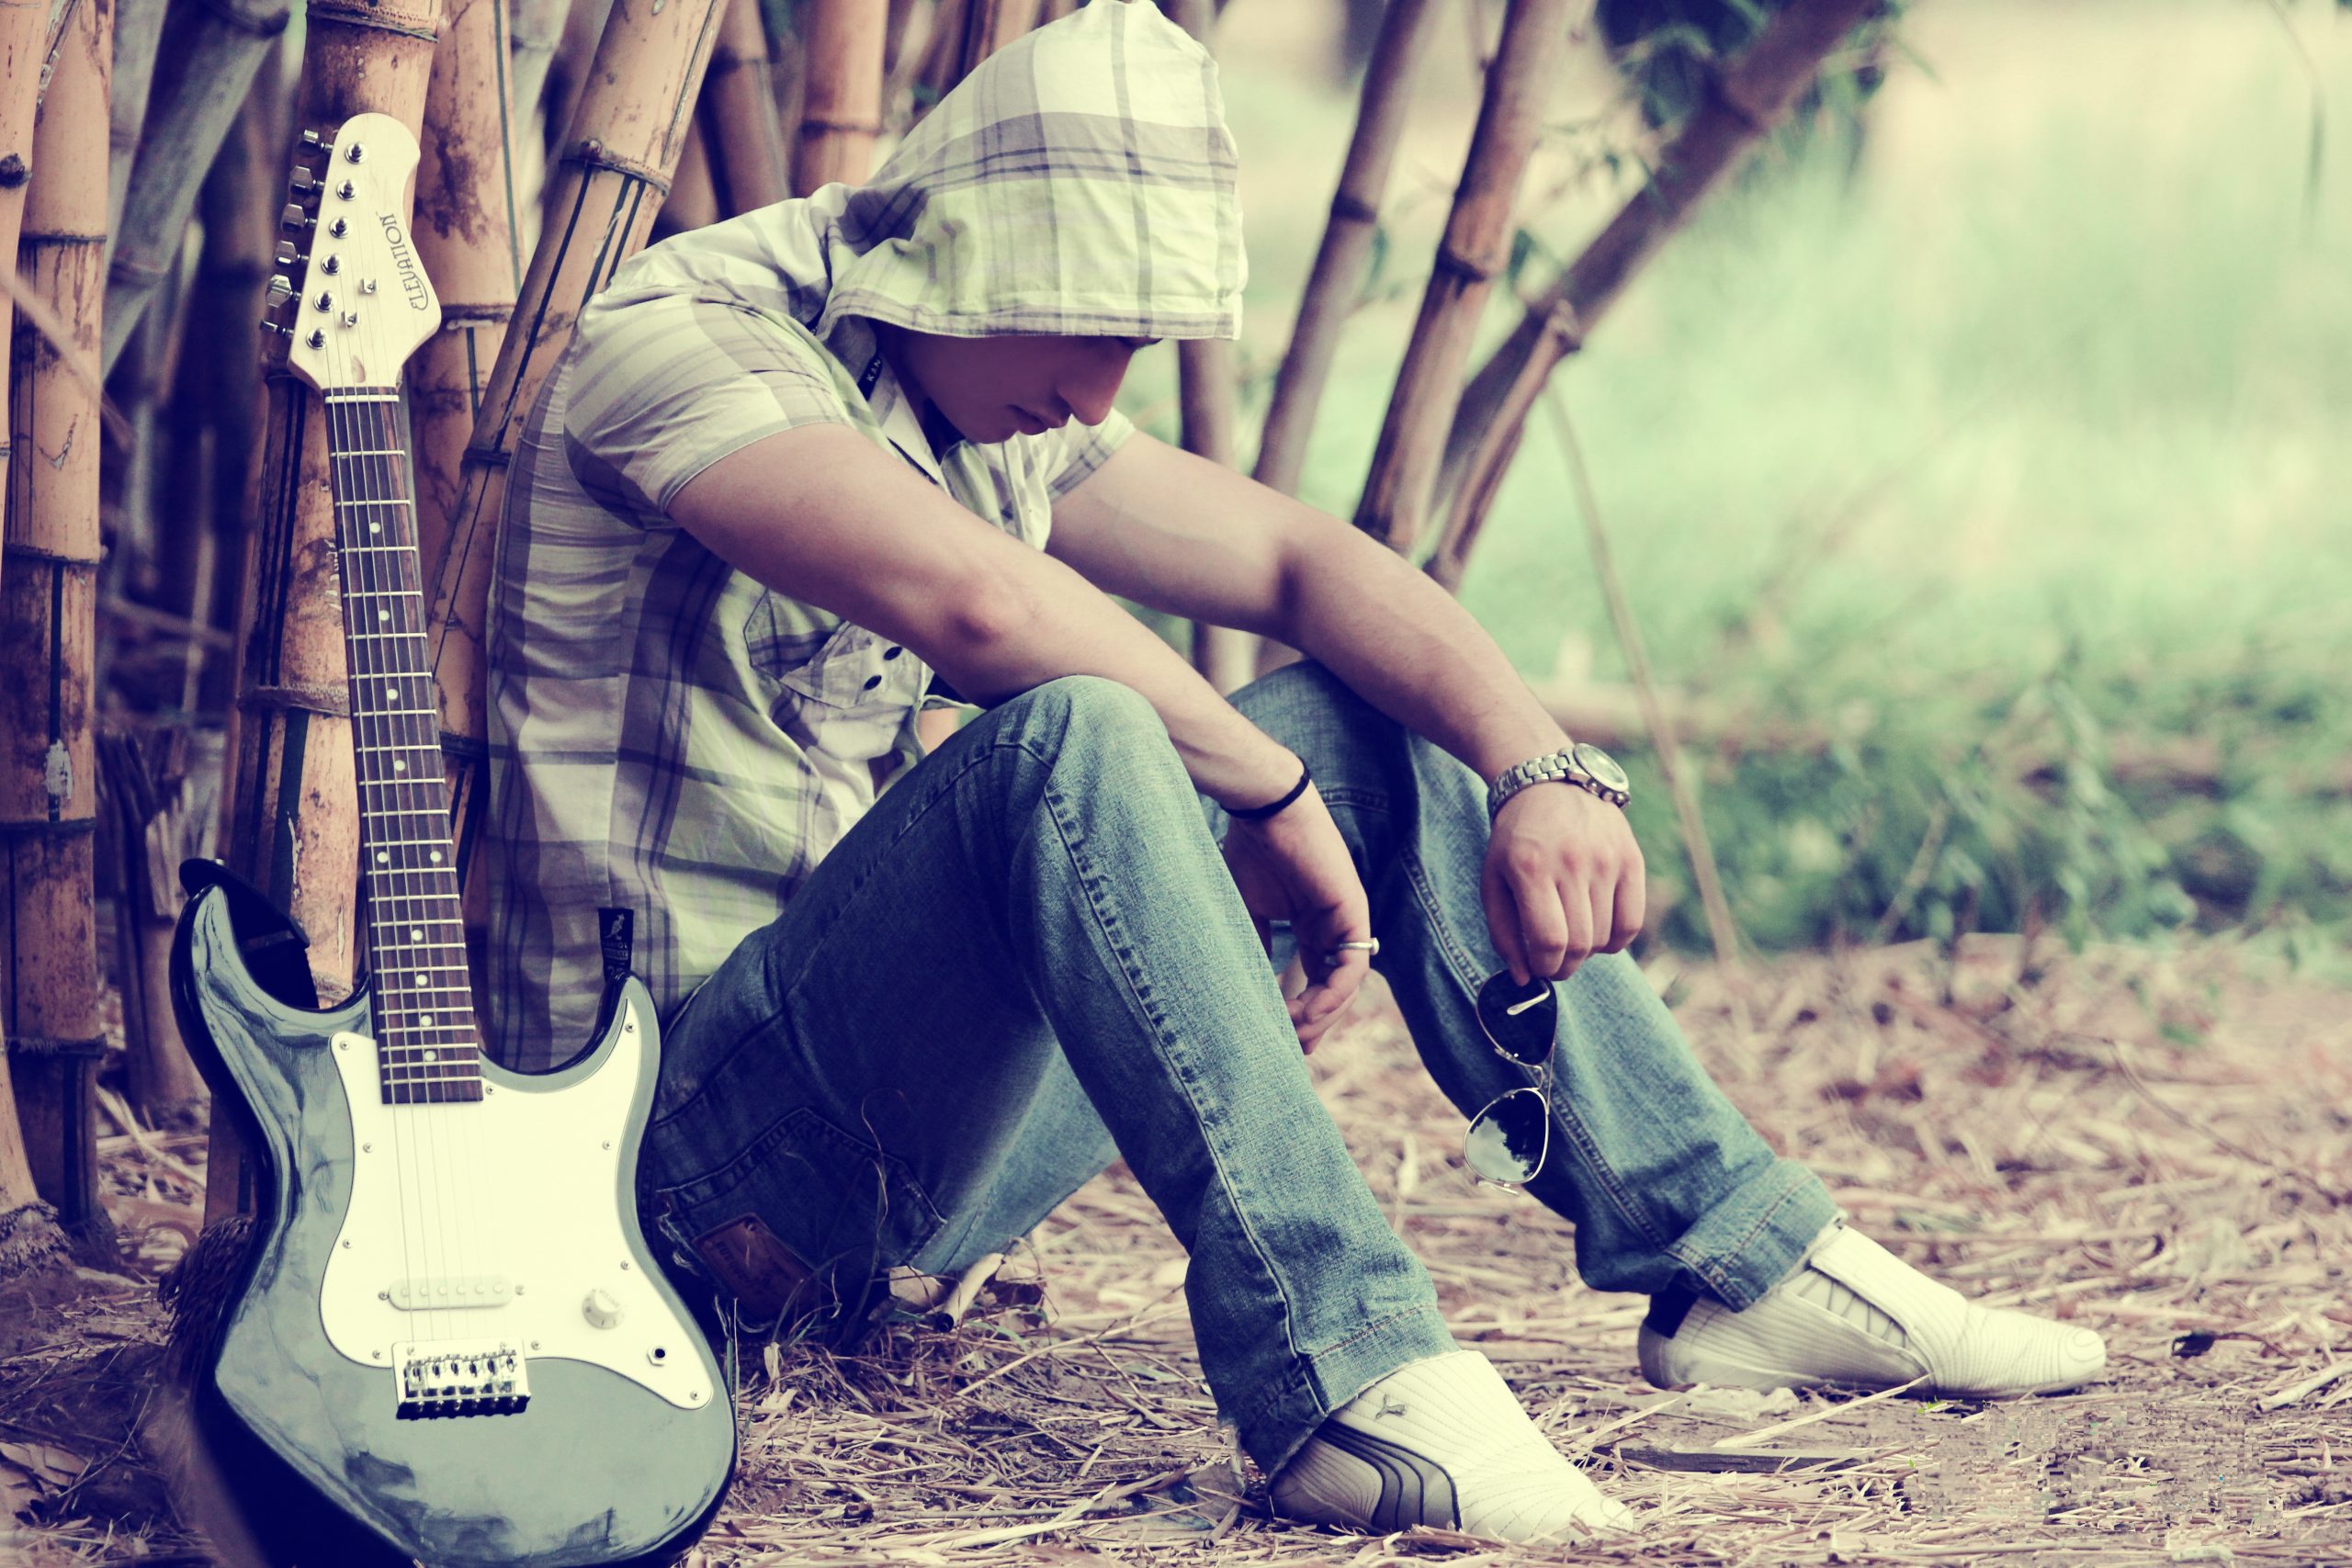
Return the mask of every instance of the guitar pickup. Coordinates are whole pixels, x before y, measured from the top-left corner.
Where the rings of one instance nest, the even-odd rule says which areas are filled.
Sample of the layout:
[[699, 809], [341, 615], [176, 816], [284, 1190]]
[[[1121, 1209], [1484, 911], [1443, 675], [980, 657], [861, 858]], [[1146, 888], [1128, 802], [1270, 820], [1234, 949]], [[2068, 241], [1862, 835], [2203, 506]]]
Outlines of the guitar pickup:
[[400, 1342], [391, 1348], [399, 1419], [412, 1419], [513, 1414], [526, 1409], [529, 1398], [525, 1357], [514, 1341], [472, 1341]]
[[408, 1278], [393, 1280], [383, 1299], [401, 1311], [435, 1311], [502, 1307], [509, 1303], [514, 1293], [511, 1280], [504, 1276], [479, 1276]]

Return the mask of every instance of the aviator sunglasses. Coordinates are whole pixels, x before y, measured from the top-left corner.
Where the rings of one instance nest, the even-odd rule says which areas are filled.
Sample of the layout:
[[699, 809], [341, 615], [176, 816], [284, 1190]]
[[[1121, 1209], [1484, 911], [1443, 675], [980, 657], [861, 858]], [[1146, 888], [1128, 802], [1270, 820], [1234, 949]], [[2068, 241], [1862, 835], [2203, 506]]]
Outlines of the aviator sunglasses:
[[1476, 1010], [1478, 1022], [1497, 1053], [1538, 1071], [1537, 1084], [1510, 1089], [1492, 1100], [1473, 1119], [1465, 1134], [1464, 1155], [1475, 1179], [1482, 1183], [1516, 1188], [1534, 1179], [1549, 1151], [1551, 1064], [1555, 1041], [1558, 1004], [1553, 983], [1535, 976], [1524, 987], [1517, 986], [1507, 969], [1489, 977], [1479, 989]]

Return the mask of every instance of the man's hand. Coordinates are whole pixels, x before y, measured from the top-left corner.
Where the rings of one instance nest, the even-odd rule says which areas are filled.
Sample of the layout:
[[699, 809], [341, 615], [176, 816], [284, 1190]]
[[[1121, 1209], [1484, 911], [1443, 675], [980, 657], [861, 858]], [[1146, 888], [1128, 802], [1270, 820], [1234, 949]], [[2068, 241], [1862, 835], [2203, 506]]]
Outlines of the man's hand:
[[1369, 954], [1362, 949], [1337, 951], [1339, 942], [1366, 941], [1372, 936], [1368, 899], [1344, 840], [1312, 784], [1299, 798], [1263, 821], [1231, 818], [1223, 847], [1224, 857], [1263, 944], [1271, 951], [1268, 922], [1284, 920], [1291, 926], [1309, 984], [1286, 1005], [1303, 1050], [1308, 1054], [1350, 1004], [1369, 968]]
[[1506, 802], [1495, 819], [1482, 874], [1482, 898], [1494, 945], [1509, 964], [1515, 984], [1524, 985], [1534, 976], [1563, 981], [1594, 952], [1619, 953], [1637, 935], [1645, 918], [1645, 886], [1643, 856], [1622, 810], [1571, 784], [1549, 782], [1522, 788]]

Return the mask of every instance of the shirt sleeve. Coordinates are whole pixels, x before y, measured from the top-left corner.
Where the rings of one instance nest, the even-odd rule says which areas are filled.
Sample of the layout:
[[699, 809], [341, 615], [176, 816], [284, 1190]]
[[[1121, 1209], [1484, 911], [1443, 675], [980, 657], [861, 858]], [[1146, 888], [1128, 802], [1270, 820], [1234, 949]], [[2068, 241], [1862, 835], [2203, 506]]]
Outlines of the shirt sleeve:
[[1039, 445], [1040, 470], [1046, 475], [1050, 500], [1059, 501], [1102, 467], [1134, 433], [1135, 427], [1125, 415], [1114, 408], [1100, 424], [1090, 426], [1072, 423], [1035, 438]]
[[821, 346], [801, 328], [739, 299], [708, 292], [666, 292], [616, 299], [607, 294], [583, 313], [575, 340], [563, 434], [566, 458], [583, 489], [603, 505], [647, 527], [669, 527], [668, 507], [685, 483], [716, 461], [767, 435], [810, 423], [853, 423]]

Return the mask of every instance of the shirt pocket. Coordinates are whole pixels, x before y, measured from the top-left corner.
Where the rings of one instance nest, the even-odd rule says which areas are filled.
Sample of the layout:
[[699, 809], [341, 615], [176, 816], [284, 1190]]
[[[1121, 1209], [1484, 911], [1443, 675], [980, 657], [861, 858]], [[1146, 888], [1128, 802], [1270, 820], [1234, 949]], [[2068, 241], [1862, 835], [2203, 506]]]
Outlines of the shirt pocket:
[[772, 593], [763, 593], [754, 606], [745, 628], [745, 648], [753, 668], [783, 687], [771, 712], [784, 728], [845, 759], [876, 756], [888, 750], [904, 713], [921, 699], [929, 670], [908, 649], [859, 625], [844, 621], [829, 629], [808, 626], [786, 612]]

